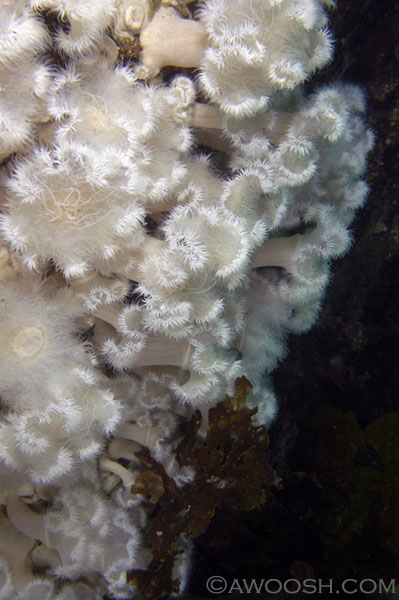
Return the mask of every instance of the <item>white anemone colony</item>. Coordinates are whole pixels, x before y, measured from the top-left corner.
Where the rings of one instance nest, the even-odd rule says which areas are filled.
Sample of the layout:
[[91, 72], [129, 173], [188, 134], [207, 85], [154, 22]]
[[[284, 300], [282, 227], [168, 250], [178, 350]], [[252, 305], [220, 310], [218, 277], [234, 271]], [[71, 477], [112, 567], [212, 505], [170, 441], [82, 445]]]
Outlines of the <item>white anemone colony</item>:
[[[173, 453], [185, 430], [181, 425], [198, 409], [202, 416], [201, 435], [206, 435], [207, 411], [232, 391], [235, 378], [244, 373], [254, 386], [247, 404], [258, 408], [255, 423], [270, 424], [276, 413], [276, 402], [268, 377], [285, 352], [286, 334], [307, 331], [315, 321], [328, 279], [330, 261], [346, 252], [351, 242], [349, 224], [368, 193], [362, 177], [373, 136], [363, 122], [364, 98], [356, 86], [331, 84], [306, 97], [299, 85], [331, 59], [331, 38], [326, 28], [326, 12], [333, 0], [205, 0], [199, 3], [139, 0], [0, 0], [0, 153], [4, 164], [1, 171], [0, 258], [0, 503], [0, 600], [67, 600], [135, 597], [135, 588], [127, 582], [127, 570], [147, 568], [152, 551], [142, 534], [147, 520], [142, 495], [129, 493], [142, 468], [135, 452], [144, 446], [179, 486], [189, 485], [196, 473], [187, 465], [179, 465]], [[121, 37], [142, 44], [139, 59], [125, 67], [118, 60], [117, 42]], [[189, 548], [173, 570], [182, 590], [187, 577]]]

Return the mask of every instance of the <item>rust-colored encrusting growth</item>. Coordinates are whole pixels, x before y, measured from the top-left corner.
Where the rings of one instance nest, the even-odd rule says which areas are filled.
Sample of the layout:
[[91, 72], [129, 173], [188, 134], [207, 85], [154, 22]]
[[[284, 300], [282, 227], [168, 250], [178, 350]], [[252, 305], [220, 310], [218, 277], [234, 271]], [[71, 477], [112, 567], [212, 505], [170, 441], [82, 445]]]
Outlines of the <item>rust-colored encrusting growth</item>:
[[140, 474], [135, 483], [131, 488], [131, 493], [135, 493], [142, 494], [146, 497], [147, 501], [151, 504], [156, 504], [160, 498], [163, 494], [165, 490], [162, 477], [158, 475], [151, 471], [145, 471]]
[[[181, 466], [189, 466], [195, 470], [195, 481], [189, 485], [178, 487], [165, 473], [161, 465], [152, 459], [148, 452], [143, 452], [141, 456], [147, 470], [142, 475], [142, 487], [139, 493], [146, 493], [151, 509], [146, 537], [152, 546], [153, 559], [147, 571], [133, 571], [129, 573], [130, 581], [136, 585], [141, 597], [156, 600], [178, 592], [178, 582], [173, 580], [173, 566], [181, 551], [181, 539], [187, 541], [200, 535], [208, 526], [218, 507], [227, 507], [242, 510], [251, 510], [265, 503], [271, 495], [270, 489], [274, 480], [274, 474], [268, 462], [269, 439], [266, 427], [253, 427], [251, 418], [255, 411], [245, 407], [245, 399], [251, 388], [247, 379], [243, 377], [237, 380], [235, 396], [224, 401], [210, 410], [208, 430], [205, 440], [197, 434], [201, 423], [200, 415], [196, 413], [189, 424], [187, 433], [176, 451], [177, 460]], [[158, 502], [154, 505], [154, 497], [159, 496]]]

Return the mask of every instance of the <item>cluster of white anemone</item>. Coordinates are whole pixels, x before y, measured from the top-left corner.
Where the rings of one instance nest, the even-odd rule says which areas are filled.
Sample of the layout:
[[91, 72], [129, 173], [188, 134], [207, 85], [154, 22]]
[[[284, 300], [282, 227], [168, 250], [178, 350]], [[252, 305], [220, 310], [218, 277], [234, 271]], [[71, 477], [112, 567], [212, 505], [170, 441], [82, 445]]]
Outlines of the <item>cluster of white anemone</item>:
[[[152, 549], [143, 536], [146, 523], [145, 498], [130, 491], [143, 468], [136, 453], [146, 447], [178, 486], [189, 485], [196, 473], [190, 466], [178, 464], [174, 451], [184, 435], [184, 425], [197, 409], [202, 415], [200, 434], [206, 437], [208, 410], [233, 391], [235, 379], [244, 373], [254, 386], [247, 405], [258, 408], [254, 423], [270, 425], [278, 408], [268, 376], [285, 353], [287, 334], [306, 331], [315, 322], [328, 279], [330, 261], [346, 252], [351, 242], [349, 225], [368, 192], [362, 177], [373, 136], [363, 122], [364, 97], [354, 85], [328, 85], [306, 98], [298, 85], [331, 59], [331, 38], [326, 28], [328, 0], [204, 0], [193, 17], [183, 0], [3, 0], [0, 5], [0, 152], [2, 159], [0, 233], [0, 504], [0, 600], [97, 600], [107, 594], [115, 598], [134, 598], [136, 589], [127, 581], [127, 572], [148, 567]], [[139, 37], [142, 50], [138, 62], [128, 67], [117, 65], [119, 40], [134, 42]], [[183, 592], [191, 551], [185, 539], [173, 572]], [[174, 76], [164, 81], [161, 69], [174, 66]]]

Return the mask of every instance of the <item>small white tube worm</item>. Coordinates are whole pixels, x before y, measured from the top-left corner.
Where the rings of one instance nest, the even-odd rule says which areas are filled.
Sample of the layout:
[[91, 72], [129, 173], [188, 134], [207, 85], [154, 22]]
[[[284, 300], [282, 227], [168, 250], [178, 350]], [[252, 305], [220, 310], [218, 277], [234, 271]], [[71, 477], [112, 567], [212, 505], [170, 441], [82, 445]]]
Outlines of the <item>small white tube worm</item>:
[[141, 449], [139, 445], [133, 441], [118, 437], [115, 437], [111, 442], [107, 448], [107, 452], [111, 457], [116, 459], [121, 458], [128, 460], [132, 462], [138, 462], [136, 454]]
[[210, 148], [216, 150], [226, 153], [232, 152], [232, 145], [229, 140], [227, 136], [220, 134], [220, 130], [211, 128], [198, 128], [195, 132], [195, 138], [198, 144], [201, 144]]
[[34, 495], [35, 491], [33, 484], [27, 481], [26, 483], [21, 485], [16, 491], [16, 495], [20, 497], [30, 497]]
[[59, 555], [57, 551], [49, 548], [44, 544], [40, 544], [34, 548], [31, 554], [32, 559], [36, 567], [41, 568], [52, 567], [50, 568], [54, 569], [62, 565], [61, 560]]
[[9, 493], [19, 496], [26, 497], [30, 497], [34, 496], [35, 490], [33, 483], [26, 478], [22, 473], [10, 469], [4, 464], [0, 462], [0, 504], [6, 504]]
[[107, 322], [100, 319], [96, 319], [95, 324], [95, 333], [94, 337], [90, 340], [93, 346], [94, 351], [98, 354], [101, 354], [103, 345], [104, 343], [115, 335], [115, 329]]
[[193, 352], [192, 346], [186, 341], [173, 340], [165, 337], [151, 337], [146, 340], [146, 344], [144, 348], [137, 356], [134, 361], [134, 367], [143, 366], [170, 365], [181, 367], [186, 370], [189, 366], [189, 361]]
[[36, 513], [27, 506], [21, 499], [14, 496], [10, 496], [7, 502], [7, 517], [14, 527], [29, 537], [41, 542], [50, 549], [56, 549], [60, 557], [61, 563], [71, 550], [71, 545], [75, 545], [71, 537], [67, 536], [60, 532], [54, 532], [48, 531], [44, 520], [44, 516]]
[[[188, 369], [190, 360], [194, 350], [190, 343], [186, 341], [175, 340], [161, 336], [154, 336], [146, 338], [145, 347], [132, 358], [131, 367], [155, 366], [160, 365], [176, 366], [184, 369]], [[101, 306], [92, 314], [102, 322], [111, 326], [120, 333], [119, 326], [118, 317], [123, 306], [119, 305], [115, 306]], [[96, 333], [95, 346], [100, 348], [101, 342], [105, 343], [109, 338], [114, 336], [115, 331], [104, 329], [100, 326], [98, 332], [96, 324]]]
[[34, 544], [34, 540], [29, 536], [25, 535], [17, 529], [5, 518], [0, 518], [0, 555], [5, 558], [12, 575], [13, 583], [17, 589], [22, 588], [32, 579], [32, 572], [27, 560], [32, 548]]
[[121, 311], [125, 306], [117, 302], [117, 304], [99, 306], [96, 310], [92, 313], [95, 318], [100, 319], [105, 322], [111, 325], [114, 329], [118, 330], [118, 319]]
[[102, 56], [106, 59], [107, 63], [110, 68], [113, 68], [118, 58], [118, 47], [114, 40], [110, 38], [107, 34], [98, 45], [97, 48], [100, 52]]
[[263, 267], [281, 267], [289, 271], [292, 260], [298, 249], [303, 242], [306, 241], [306, 234], [296, 234], [291, 236], [279, 238], [270, 238], [266, 239], [262, 246], [255, 252], [252, 258], [252, 268]]
[[193, 108], [191, 125], [195, 130], [195, 135], [197, 142], [223, 152], [229, 152], [232, 148], [231, 144], [227, 136], [222, 133], [223, 127], [223, 116], [219, 108], [215, 105], [195, 102]]
[[43, 517], [30, 509], [23, 500], [16, 496], [10, 495], [7, 501], [7, 515], [9, 520], [14, 527], [30, 538], [36, 539], [47, 545], [47, 537]]
[[70, 25], [69, 38], [74, 41], [78, 39], [83, 36], [84, 36], [85, 32], [85, 29], [82, 22], [78, 19], [74, 19], [69, 13], [68, 15], [68, 20]]
[[296, 255], [300, 249], [306, 245], [322, 256], [327, 259], [332, 256], [338, 256], [347, 249], [350, 242], [350, 237], [344, 226], [338, 221], [328, 220], [329, 215], [327, 210], [321, 219], [312, 230], [307, 233], [278, 238], [270, 238], [266, 239], [261, 247], [257, 249], [252, 258], [252, 267], [282, 267], [288, 271], [292, 270]]
[[[228, 132], [234, 136], [234, 130], [235, 126], [239, 128], [243, 126], [241, 120], [235, 125], [234, 119], [227, 125], [226, 130], [227, 136], [216, 132], [224, 129], [226, 125], [222, 112], [218, 106], [210, 104], [195, 102], [193, 106], [192, 115], [191, 126], [196, 129], [196, 137], [199, 142], [207, 145], [213, 148], [227, 152], [231, 150], [231, 144], [228, 138]], [[275, 111], [270, 113], [262, 113], [258, 116], [252, 119], [248, 124], [253, 134], [258, 133], [264, 129], [265, 135], [269, 142], [276, 146], [282, 141], [287, 134], [288, 130], [293, 118], [292, 113], [277, 112]]]
[[35, 488], [36, 492], [40, 499], [44, 500], [49, 502], [53, 500], [57, 493], [58, 489], [56, 486], [47, 484], [36, 484]]
[[133, 423], [124, 423], [117, 433], [118, 437], [124, 438], [135, 442], [147, 448], [152, 452], [156, 449], [159, 442], [162, 438], [162, 432], [158, 427], [154, 426], [142, 428]]
[[99, 466], [102, 471], [108, 471], [118, 476], [121, 480], [125, 488], [130, 488], [135, 481], [135, 476], [127, 469], [121, 465], [117, 462], [110, 459], [104, 456], [99, 459]]
[[191, 123], [192, 127], [197, 128], [217, 129], [221, 129], [223, 124], [222, 121], [222, 114], [219, 108], [215, 105], [195, 102], [193, 106], [192, 119]]
[[[48, 147], [53, 147], [55, 140], [56, 134], [60, 126], [60, 122], [48, 119], [48, 120], [37, 125], [36, 134], [41, 143], [42, 144]], [[34, 141], [27, 143], [21, 151], [24, 154], [29, 154], [34, 147]]]
[[290, 130], [290, 126], [292, 126], [295, 114], [288, 112], [282, 112], [272, 111], [270, 115], [267, 112], [262, 114], [262, 120], [266, 120], [266, 132], [267, 137], [272, 144], [276, 146], [280, 144], [282, 140], [286, 137], [289, 131], [292, 137], [297, 136], [297, 137], [306, 135], [313, 137], [309, 132], [297, 132], [295, 128]]
[[[231, 145], [228, 139], [229, 134], [233, 136], [243, 127], [243, 122], [239, 120], [237, 122], [233, 119], [226, 122], [222, 112], [218, 106], [211, 104], [195, 102], [193, 106], [192, 115], [191, 126], [196, 129], [196, 137], [198, 141], [218, 150], [226, 151], [231, 151]], [[279, 145], [287, 135], [290, 126], [293, 120], [293, 114], [288, 112], [267, 111], [267, 113], [263, 113], [244, 123], [248, 130], [247, 135], [253, 135], [258, 134], [263, 131], [265, 137], [269, 142], [275, 146]], [[216, 130], [225, 130], [225, 135], [218, 134]]]
[[165, 7], [161, 6], [140, 36], [140, 42], [143, 48], [140, 59], [148, 77], [154, 77], [164, 66], [170, 66], [194, 68], [199, 66], [203, 58], [207, 44], [208, 37], [205, 27], [197, 21], [181, 18], [178, 12], [171, 7]]
[[160, 214], [168, 211], [172, 209], [177, 206], [176, 199], [172, 198], [160, 203], [152, 203], [146, 207], [148, 214], [150, 214], [152, 219], [158, 224], [163, 221], [164, 215]]

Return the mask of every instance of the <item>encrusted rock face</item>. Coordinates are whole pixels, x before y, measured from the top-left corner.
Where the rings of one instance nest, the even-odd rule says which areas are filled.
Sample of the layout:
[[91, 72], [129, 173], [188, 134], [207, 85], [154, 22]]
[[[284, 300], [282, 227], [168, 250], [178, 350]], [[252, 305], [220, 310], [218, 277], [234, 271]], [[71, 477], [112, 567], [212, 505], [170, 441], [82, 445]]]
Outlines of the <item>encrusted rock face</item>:
[[373, 135], [363, 122], [364, 97], [356, 86], [330, 84], [306, 97], [299, 85], [332, 57], [326, 9], [332, 3], [320, 0], [142, 1], [21, 0], [13, 4], [4, 1], [0, 9], [1, 155], [4, 160], [1, 172], [0, 335], [1, 373], [0, 470], [3, 510], [0, 525], [9, 544], [0, 544], [0, 597], [4, 600], [34, 600], [42, 589], [46, 600], [117, 598], [157, 598], [182, 594], [188, 579], [192, 539], [204, 530], [219, 505], [252, 508], [265, 501], [274, 477], [263, 458], [268, 444], [264, 426], [272, 424], [278, 404], [268, 376], [286, 353], [286, 335], [306, 331], [315, 322], [328, 281], [330, 261], [346, 253], [351, 241], [348, 227], [368, 192], [363, 176]]

